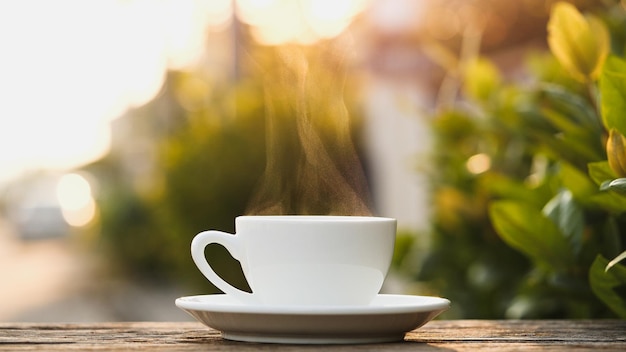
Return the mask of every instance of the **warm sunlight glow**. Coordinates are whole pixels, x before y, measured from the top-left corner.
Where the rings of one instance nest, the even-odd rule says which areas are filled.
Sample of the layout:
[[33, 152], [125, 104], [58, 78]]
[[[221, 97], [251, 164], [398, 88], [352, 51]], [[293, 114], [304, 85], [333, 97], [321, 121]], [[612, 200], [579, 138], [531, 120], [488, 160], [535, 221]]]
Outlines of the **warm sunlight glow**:
[[290, 42], [308, 44], [324, 38], [330, 38], [338, 35], [347, 28], [354, 16], [363, 10], [370, 0], [237, 0], [237, 13], [242, 21], [253, 26], [253, 33], [259, 42], [269, 45], [276, 45]]
[[251, 25], [253, 34], [261, 43], [274, 45], [291, 42], [309, 43], [339, 35], [351, 21], [372, 0], [141, 0], [123, 1], [101, 0], [8, 0], [0, 2], [0, 140], [0, 183], [33, 169], [63, 169], [74, 168], [102, 157], [110, 148], [110, 122], [131, 108], [145, 104], [154, 98], [162, 88], [168, 69], [185, 69], [200, 64], [204, 55], [208, 30], [219, 28], [223, 29], [230, 24], [235, 10], [242, 21]]
[[304, 0], [303, 5], [304, 13], [307, 21], [312, 30], [320, 37], [325, 38], [333, 37], [339, 35], [350, 23], [353, 17], [364, 9], [367, 4], [364, 0], [359, 1], [313, 0]]
[[491, 165], [491, 158], [486, 154], [480, 153], [482, 154], [477, 154], [472, 156], [468, 159], [466, 163], [466, 167], [468, 171], [474, 174], [479, 174], [485, 172], [490, 169]]
[[61, 177], [57, 185], [56, 193], [62, 212], [64, 218], [69, 225], [78, 227], [87, 225], [95, 217], [96, 208], [95, 201], [92, 195], [91, 187], [89, 183], [82, 175], [71, 173]]
[[16, 176], [29, 169], [61, 169], [75, 167], [105, 155], [110, 146], [109, 123], [130, 108], [146, 104], [161, 90], [167, 69], [181, 69], [196, 64], [202, 56], [206, 31], [210, 26], [224, 26], [231, 18], [233, 3], [229, 0], [168, 0], [156, 1], [144, 0], [122, 1], [98, 0], [85, 1], [79, 0], [9, 0], [0, 2], [0, 133], [0, 182]]

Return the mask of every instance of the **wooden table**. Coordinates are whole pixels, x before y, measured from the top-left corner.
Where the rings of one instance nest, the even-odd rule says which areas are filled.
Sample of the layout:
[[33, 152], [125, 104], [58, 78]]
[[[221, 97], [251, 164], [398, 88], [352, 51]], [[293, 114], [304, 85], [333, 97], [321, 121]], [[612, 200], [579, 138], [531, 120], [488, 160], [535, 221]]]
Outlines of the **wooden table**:
[[561, 320], [534, 321], [436, 320], [406, 335], [404, 342], [380, 344], [322, 346], [316, 345], [281, 345], [234, 342], [222, 339], [219, 332], [208, 328], [198, 323], [187, 322], [181, 323], [157, 322], [123, 323], [55, 324], [31, 323], [0, 323], [0, 351], [45, 351], [90, 350], [113, 351], [142, 350], [177, 351], [296, 351], [324, 350], [341, 351], [535, 351], [548, 349], [554, 351], [626, 351], [626, 320], [597, 320], [593, 321]]

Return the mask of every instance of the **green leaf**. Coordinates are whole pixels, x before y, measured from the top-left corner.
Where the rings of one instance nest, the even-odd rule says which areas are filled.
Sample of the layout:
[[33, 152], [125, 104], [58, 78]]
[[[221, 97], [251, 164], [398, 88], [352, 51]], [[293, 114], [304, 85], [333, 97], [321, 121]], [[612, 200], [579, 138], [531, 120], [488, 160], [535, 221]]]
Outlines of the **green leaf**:
[[591, 148], [583, 141], [575, 136], [564, 134], [557, 134], [556, 136], [553, 134], [545, 133], [545, 131], [533, 131], [529, 134], [540, 141], [542, 146], [546, 148], [545, 153], [551, 153], [553, 158], [557, 158], [561, 160], [565, 160], [573, 164], [580, 163], [585, 163], [591, 160], [596, 161], [604, 159], [603, 155], [599, 151], [600, 148]]
[[600, 246], [600, 253], [606, 257], [615, 257], [619, 255], [619, 252], [622, 247], [622, 243], [620, 235], [620, 227], [617, 220], [614, 216], [609, 216], [603, 225], [600, 231], [600, 238], [599, 242]]
[[[605, 180], [598, 188], [584, 173], [567, 163], [561, 163], [561, 181], [564, 187], [571, 191], [577, 202], [584, 207], [592, 207], [616, 213], [621, 213], [626, 211], [626, 197], [615, 192], [601, 192], [609, 190], [609, 185], [614, 177], [606, 161], [588, 164], [589, 174], [593, 181], [599, 184], [600, 180]], [[607, 181], [606, 178], [612, 178]]]
[[584, 202], [586, 197], [597, 192], [598, 191], [597, 187], [587, 174], [568, 163], [564, 162], [560, 162], [560, 169], [561, 181], [564, 187], [571, 191], [574, 197], [579, 201]]
[[527, 185], [522, 182], [498, 173], [493, 172], [491, 173], [487, 173], [479, 179], [480, 187], [485, 189], [498, 198], [506, 198], [524, 202], [530, 204], [535, 204], [539, 207], [550, 199], [546, 196], [546, 192], [542, 190], [534, 191], [529, 191]]
[[626, 250], [619, 255], [608, 263], [605, 269], [605, 271], [607, 271], [609, 270], [619, 262], [622, 260], [626, 259]]
[[605, 191], [609, 190], [610, 186], [610, 183], [613, 181], [611, 180], [607, 180], [601, 183], [600, 188], [601, 191]]
[[614, 173], [610, 167], [607, 161], [603, 161], [599, 162], [593, 162], [588, 164], [588, 168], [589, 174], [593, 181], [598, 185], [602, 185], [606, 181], [615, 179], [616, 177]]
[[544, 117], [556, 128], [561, 132], [570, 135], [577, 136], [579, 140], [582, 139], [586, 139], [590, 140], [592, 136], [597, 139], [597, 134], [594, 134], [592, 130], [575, 120], [571, 119], [571, 115], [566, 115], [562, 113], [552, 109], [545, 108], [541, 110]]
[[607, 211], [612, 212], [618, 214], [622, 213], [626, 211], [626, 197], [615, 192], [601, 192], [590, 196], [584, 201], [587, 203], [603, 209]]
[[584, 216], [582, 208], [578, 205], [570, 191], [566, 189], [559, 192], [543, 209], [543, 213], [557, 225], [562, 234], [566, 236], [575, 254], [579, 254], [582, 248], [582, 239], [584, 227]]
[[602, 120], [607, 130], [615, 129], [623, 135], [626, 135], [626, 61], [615, 56], [609, 56], [604, 64], [599, 83], [600, 91], [602, 98], [601, 102]]
[[626, 298], [619, 294], [615, 289], [626, 284], [626, 267], [622, 265], [618, 264], [613, 265], [608, 271], [606, 269], [610, 262], [601, 255], [598, 255], [591, 266], [589, 273], [589, 279], [591, 288], [595, 295], [620, 317], [626, 320]]
[[621, 194], [626, 194], [626, 178], [619, 178], [609, 182], [608, 185], [603, 184], [604, 188], [608, 190], [612, 190], [617, 192]]
[[500, 73], [494, 64], [490, 61], [484, 58], [478, 58], [469, 62], [465, 67], [464, 90], [467, 95], [479, 101], [487, 101], [500, 84], [501, 80]]
[[524, 203], [511, 201], [498, 201], [492, 203], [489, 209], [490, 217], [497, 232], [508, 245], [522, 252], [539, 263], [545, 263], [557, 269], [567, 266], [571, 261], [572, 257], [569, 244], [555, 223], [542, 214], [540, 210]]
[[554, 84], [545, 83], [540, 85], [540, 90], [545, 97], [548, 98], [550, 103], [569, 118], [574, 123], [578, 126], [588, 131], [587, 133], [596, 136], [597, 133], [601, 131], [603, 127], [595, 109], [588, 101], [581, 96], [570, 91], [561, 86]]

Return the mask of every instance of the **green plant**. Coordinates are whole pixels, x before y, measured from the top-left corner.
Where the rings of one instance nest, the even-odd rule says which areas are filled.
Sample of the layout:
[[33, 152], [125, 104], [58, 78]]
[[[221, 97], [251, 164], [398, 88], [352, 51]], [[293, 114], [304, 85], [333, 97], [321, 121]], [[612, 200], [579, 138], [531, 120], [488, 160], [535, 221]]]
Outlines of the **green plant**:
[[[435, 286], [461, 305], [473, 304], [485, 305], [485, 298], [493, 301], [483, 310], [462, 308], [454, 314], [461, 317], [574, 318], [626, 316], [626, 267], [618, 262], [626, 257], [623, 246], [626, 242], [626, 150], [623, 136], [626, 132], [626, 67], [623, 29], [626, 24], [626, 13], [620, 4], [609, 5], [595, 15], [582, 15], [572, 4], [556, 3], [553, 8], [548, 26], [548, 42], [553, 55], [536, 54], [527, 60], [528, 74], [524, 82], [507, 83], [493, 64], [486, 58], [469, 58], [460, 67], [464, 103], [442, 110], [433, 124], [437, 139], [435, 158], [437, 168], [433, 180], [436, 204], [432, 253], [426, 261], [420, 278], [432, 279]], [[486, 257], [489, 264], [480, 275], [496, 278], [485, 285], [473, 278], [473, 270]], [[451, 263], [454, 272], [447, 272], [442, 268]]]

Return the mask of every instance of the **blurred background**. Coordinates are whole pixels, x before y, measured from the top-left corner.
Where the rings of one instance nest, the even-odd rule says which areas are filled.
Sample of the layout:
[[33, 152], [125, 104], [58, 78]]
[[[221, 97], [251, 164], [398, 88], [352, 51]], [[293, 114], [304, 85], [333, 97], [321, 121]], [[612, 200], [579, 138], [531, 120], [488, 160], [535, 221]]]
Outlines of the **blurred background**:
[[[301, 177], [312, 172], [292, 167], [311, 151], [337, 166], [339, 176], [373, 214], [398, 218], [399, 232], [394, 265], [384, 288], [386, 292], [442, 295], [458, 303], [448, 318], [520, 317], [509, 310], [518, 282], [529, 269], [528, 259], [491, 234], [482, 236], [479, 225], [471, 230], [458, 219], [472, 213], [471, 205], [459, 206], [457, 192], [435, 197], [432, 179], [439, 179], [441, 145], [436, 146], [436, 117], [444, 107], [459, 103], [458, 66], [463, 57], [481, 55], [490, 59], [505, 80], [525, 78], [524, 62], [529, 56], [547, 53], [546, 28], [553, 1], [541, 0], [210, 0], [149, 0], [57, 1], [0, 1], [0, 295], [0, 321], [190, 320], [173, 305], [175, 297], [215, 292], [192, 263], [189, 253], [190, 238], [206, 228], [234, 231], [233, 217], [262, 209], [269, 213], [278, 202], [282, 213], [334, 211], [323, 199], [302, 208]], [[223, 276], [245, 288], [246, 284], [233, 259], [220, 247], [208, 249], [207, 254]], [[468, 177], [486, 172], [491, 161], [479, 155], [459, 162]], [[298, 119], [306, 121], [326, 147], [310, 149], [298, 129], [304, 127]], [[575, 1], [578, 8], [591, 11], [613, 7], [620, 1]], [[450, 156], [464, 148], [452, 143], [443, 147]], [[437, 232], [458, 233], [450, 238]]]

